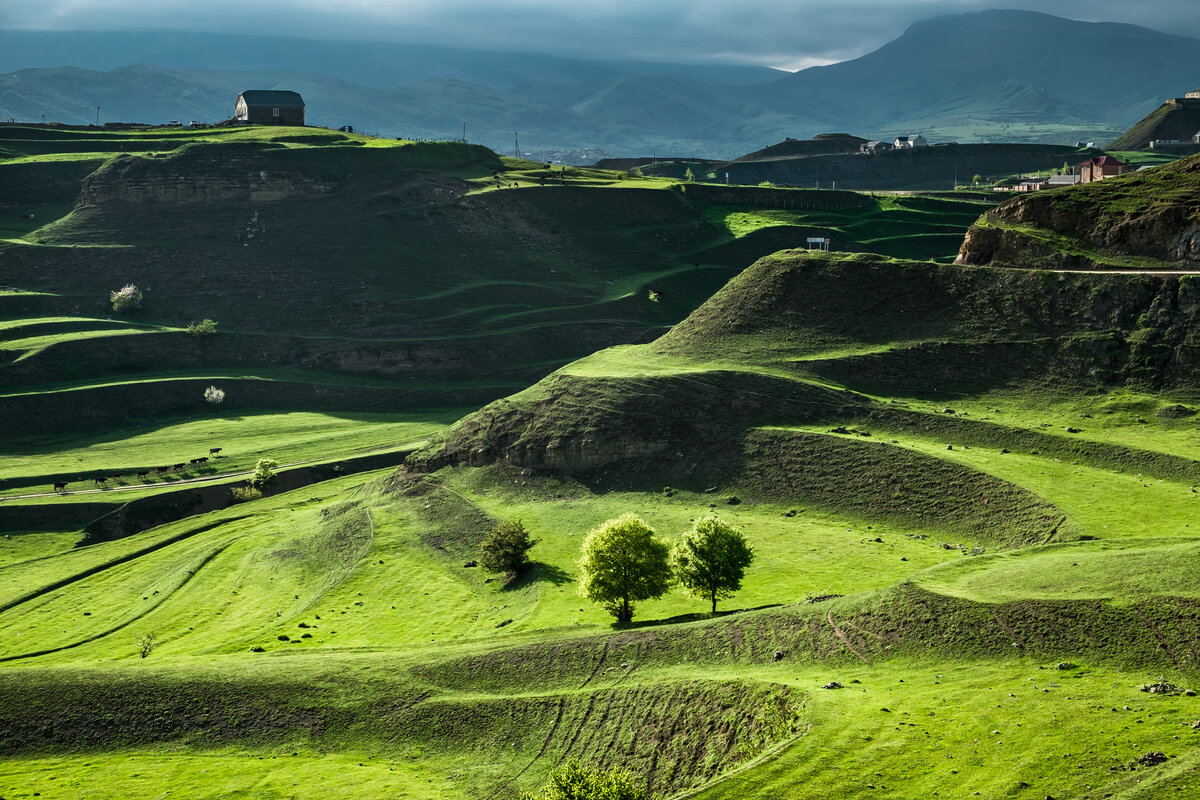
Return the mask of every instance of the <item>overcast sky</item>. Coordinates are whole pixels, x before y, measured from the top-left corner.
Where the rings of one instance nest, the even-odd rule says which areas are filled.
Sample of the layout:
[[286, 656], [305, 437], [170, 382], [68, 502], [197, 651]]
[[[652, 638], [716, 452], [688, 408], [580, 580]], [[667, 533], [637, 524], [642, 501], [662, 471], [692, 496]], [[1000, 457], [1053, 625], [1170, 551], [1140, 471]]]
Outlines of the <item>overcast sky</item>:
[[861, 55], [900, 35], [909, 24], [922, 18], [1000, 7], [1035, 10], [1079, 20], [1124, 22], [1200, 38], [1200, 0], [1031, 0], [717, 0], [0, 0], [0, 28], [63, 30], [173, 29], [216, 32], [265, 33], [309, 37], [421, 42], [467, 48], [537, 52], [610, 59], [761, 64], [790, 69], [845, 60]]

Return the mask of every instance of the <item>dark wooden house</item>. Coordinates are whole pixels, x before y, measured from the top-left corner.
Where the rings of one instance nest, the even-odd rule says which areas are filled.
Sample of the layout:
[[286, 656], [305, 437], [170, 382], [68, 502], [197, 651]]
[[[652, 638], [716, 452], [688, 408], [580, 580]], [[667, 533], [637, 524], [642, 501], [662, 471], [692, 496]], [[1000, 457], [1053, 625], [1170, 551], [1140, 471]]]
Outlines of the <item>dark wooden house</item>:
[[303, 126], [305, 109], [304, 103], [300, 95], [294, 91], [268, 90], [247, 90], [238, 95], [235, 108], [235, 120], [247, 124], [270, 124]]

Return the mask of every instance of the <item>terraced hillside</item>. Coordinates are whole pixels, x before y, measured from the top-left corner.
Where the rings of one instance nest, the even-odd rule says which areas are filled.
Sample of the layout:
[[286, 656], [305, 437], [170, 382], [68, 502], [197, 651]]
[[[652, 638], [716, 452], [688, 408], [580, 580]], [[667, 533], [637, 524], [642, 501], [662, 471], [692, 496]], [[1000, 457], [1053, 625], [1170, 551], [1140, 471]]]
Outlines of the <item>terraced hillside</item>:
[[[154, 464], [201, 444], [237, 443], [181, 474], [53, 498], [5, 499], [0, 509], [25, 522], [0, 543], [0, 786], [5, 796], [326, 796], [519, 798], [567, 760], [628, 769], [660, 798], [1187, 797], [1200, 790], [1195, 684], [1200, 653], [1197, 514], [1200, 480], [1195, 277], [1178, 274], [1044, 271], [900, 260], [877, 254], [783, 251], [758, 260], [653, 342], [604, 348], [483, 409], [378, 413], [315, 410], [205, 417], [94, 435], [64, 429], [23, 455], [19, 475], [64, 475], [75, 465]], [[577, 594], [579, 546], [589, 529], [632, 510], [672, 541], [702, 515], [716, 513], [743, 530], [756, 553], [742, 589], [717, 612], [676, 590], [638, 605], [633, 623], [622, 626]], [[710, 253], [754, 246], [753, 237], [803, 234], [808, 224], [884, 241], [888, 221], [961, 208], [858, 199], [858, 210], [697, 203], [693, 220], [718, 234]], [[536, 539], [530, 571], [508, 582], [475, 566], [480, 540], [501, 520], [521, 520]], [[250, 503], [217, 503], [263, 453], [294, 453], [307, 474]], [[60, 506], [117, 502], [118, 491], [136, 499], [84, 532]], [[180, 514], [156, 507], [168, 480], [197, 494]], [[662, 192], [687, 210], [691, 192]]]
[[[677, 184], [599, 170], [549, 169], [463, 144], [396, 142], [313, 128], [122, 130], [0, 126], [0, 175], [6, 188], [0, 211], [0, 430], [5, 438], [0, 497], [21, 499], [0, 509], [5, 529], [76, 530], [136, 499], [141, 505], [126, 530], [172, 516], [145, 498], [179, 484], [191, 493], [165, 505], [192, 509], [268, 455], [301, 469], [316, 461], [359, 470], [403, 459], [410, 426], [444, 425], [489, 400], [523, 388], [562, 364], [611, 344], [650, 340], [691, 311], [724, 281], [760, 256], [817, 234], [837, 237], [839, 247], [917, 249], [946, 259], [983, 205], [968, 201], [929, 201], [955, 215], [937, 224], [920, 199], [856, 201], [853, 208], [827, 192], [753, 192], [712, 203], [686, 195]], [[110, 293], [132, 283], [143, 291], [142, 304], [130, 313], [114, 313]], [[886, 222], [886, 237], [876, 243], [861, 228]], [[219, 407], [204, 401], [210, 385], [225, 392]], [[223, 448], [219, 458], [198, 466], [211, 447]], [[214, 319], [216, 333], [193, 324]]]

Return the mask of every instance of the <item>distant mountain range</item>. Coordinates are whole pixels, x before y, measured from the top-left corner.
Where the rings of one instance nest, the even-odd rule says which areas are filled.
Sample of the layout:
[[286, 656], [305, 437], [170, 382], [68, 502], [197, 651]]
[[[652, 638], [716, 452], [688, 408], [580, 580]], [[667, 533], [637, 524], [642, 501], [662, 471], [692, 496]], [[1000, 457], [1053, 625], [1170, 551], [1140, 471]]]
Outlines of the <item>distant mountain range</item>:
[[459, 138], [465, 122], [467, 139], [510, 154], [518, 131], [522, 151], [578, 159], [580, 154], [703, 156], [729, 159], [788, 137], [804, 139], [825, 131], [845, 131], [875, 139], [921, 132], [930, 140], [1072, 142], [1112, 139], [1168, 98], [1200, 87], [1200, 41], [1123, 24], [1077, 22], [1034, 12], [995, 10], [932, 19], [914, 24], [901, 37], [858, 59], [790, 74], [756, 67], [591, 61], [533, 54], [474, 51], [421, 45], [297, 40], [273, 37], [180, 33], [109, 33], [0, 31], [0, 118], [85, 124], [97, 121], [220, 121], [231, 116], [236, 93], [249, 88], [288, 88], [305, 96], [310, 124], [354, 127], [387, 136]]

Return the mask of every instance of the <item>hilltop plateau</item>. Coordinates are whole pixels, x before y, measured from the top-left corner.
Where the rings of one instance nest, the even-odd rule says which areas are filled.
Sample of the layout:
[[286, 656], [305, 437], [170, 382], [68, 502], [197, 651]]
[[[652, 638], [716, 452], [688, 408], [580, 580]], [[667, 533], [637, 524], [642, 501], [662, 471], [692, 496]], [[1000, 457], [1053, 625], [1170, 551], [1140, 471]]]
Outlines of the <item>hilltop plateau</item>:
[[[899, 196], [701, 184], [505, 159], [473, 145], [395, 142], [315, 129], [28, 131], [1, 141], [0, 177], [20, 189], [1, 215], [4, 441], [0, 499], [0, 791], [6, 797], [187, 796], [519, 798], [568, 761], [627, 770], [657, 798], [1102, 797], [1141, 800], [1199, 792], [1200, 538], [1194, 531], [1200, 478], [1197, 276], [1157, 271], [1152, 231], [1186, 231], [1194, 162], [1012, 200], [996, 208], [978, 195]], [[755, 552], [741, 589], [716, 609], [677, 590], [639, 602], [629, 624], [579, 595], [581, 541], [605, 521], [632, 511], [670, 542], [714, 513], [742, 531]], [[520, 521], [536, 540], [523, 573], [488, 575], [479, 565], [481, 543], [499, 523]], [[1105, 226], [1126, 232], [1088, 252], [1121, 253], [1120, 270], [1047, 271], [1044, 243], [1099, 236]], [[989, 264], [948, 263], [992, 228], [1026, 232]], [[145, 288], [142, 307], [127, 317], [113, 311], [110, 293], [128, 282]], [[267, 456], [281, 463], [258, 497], [233, 498]], [[187, 333], [202, 316], [218, 320], [216, 333]], [[811, 237], [831, 241], [831, 252], [800, 250]], [[228, 390], [222, 404], [204, 402], [205, 386]]]

